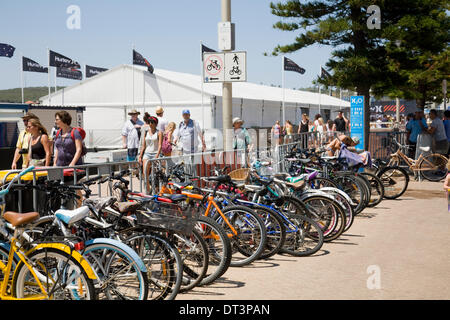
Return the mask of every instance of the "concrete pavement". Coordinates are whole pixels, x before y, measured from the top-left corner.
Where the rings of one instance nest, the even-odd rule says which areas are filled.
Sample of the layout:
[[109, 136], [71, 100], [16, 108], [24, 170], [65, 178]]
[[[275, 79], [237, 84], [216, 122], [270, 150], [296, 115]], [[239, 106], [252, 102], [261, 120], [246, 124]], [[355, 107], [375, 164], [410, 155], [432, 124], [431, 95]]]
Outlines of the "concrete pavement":
[[447, 209], [447, 199], [442, 187], [443, 183], [421, 182], [410, 181], [407, 192], [398, 200], [383, 200], [376, 208], [366, 208], [356, 219], [352, 227], [336, 241], [324, 244], [321, 251], [313, 256], [300, 258], [286, 255], [276, 255], [271, 259], [254, 262], [251, 266], [240, 268], [229, 268], [225, 275], [210, 286], [201, 287], [177, 296], [177, 300], [189, 299], [200, 300], [217, 299], [221, 300], [258, 299], [284, 300], [323, 299], [450, 299], [450, 214]]

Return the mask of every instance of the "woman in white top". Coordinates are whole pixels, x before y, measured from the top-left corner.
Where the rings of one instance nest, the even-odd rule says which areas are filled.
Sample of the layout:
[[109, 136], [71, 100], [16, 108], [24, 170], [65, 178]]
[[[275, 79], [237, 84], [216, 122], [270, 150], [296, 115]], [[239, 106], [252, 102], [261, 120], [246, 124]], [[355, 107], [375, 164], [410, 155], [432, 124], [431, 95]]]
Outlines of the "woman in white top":
[[144, 137], [142, 140], [141, 148], [139, 158], [139, 163], [147, 170], [144, 174], [148, 191], [150, 190], [150, 186], [148, 177], [150, 173], [151, 166], [146, 164], [153, 158], [158, 158], [161, 152], [163, 136], [162, 132], [157, 130], [158, 118], [151, 116], [146, 112], [144, 116], [144, 120], [149, 126], [148, 131], [144, 132]]

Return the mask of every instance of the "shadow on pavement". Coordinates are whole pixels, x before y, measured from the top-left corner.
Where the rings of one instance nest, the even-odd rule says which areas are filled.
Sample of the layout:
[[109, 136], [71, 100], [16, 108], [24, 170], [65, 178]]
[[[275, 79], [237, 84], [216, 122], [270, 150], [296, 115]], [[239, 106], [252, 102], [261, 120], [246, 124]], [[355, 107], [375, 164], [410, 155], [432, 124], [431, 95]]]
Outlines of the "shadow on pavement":
[[279, 266], [279, 264], [274, 262], [270, 262], [269, 259], [267, 260], [259, 260], [255, 261], [248, 265], [243, 267], [244, 268], [270, 268]]

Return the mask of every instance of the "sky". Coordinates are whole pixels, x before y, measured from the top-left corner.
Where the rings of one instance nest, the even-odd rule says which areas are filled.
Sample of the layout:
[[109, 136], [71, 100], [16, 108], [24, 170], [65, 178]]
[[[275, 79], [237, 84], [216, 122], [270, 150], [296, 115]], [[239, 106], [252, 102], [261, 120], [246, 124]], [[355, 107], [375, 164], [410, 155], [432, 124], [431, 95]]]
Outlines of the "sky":
[[[221, 20], [221, 0], [73, 0], [24, 0], [4, 1], [0, 2], [0, 43], [6, 43], [14, 46], [16, 50], [12, 58], [0, 57], [0, 90], [21, 87], [21, 55], [29, 58], [44, 66], [48, 65], [47, 48], [64, 55], [80, 63], [84, 69], [84, 64], [106, 68], [112, 68], [121, 64], [132, 64], [132, 45], [156, 68], [199, 75], [201, 71], [200, 42], [216, 51], [218, 47], [217, 25]], [[269, 85], [282, 85], [282, 57], [263, 56], [265, 52], [270, 53], [279, 44], [283, 45], [292, 43], [296, 36], [295, 32], [288, 32], [274, 29], [272, 25], [281, 19], [271, 13], [270, 0], [231, 0], [231, 19], [235, 26], [235, 51], [247, 51], [247, 82]], [[317, 76], [321, 66], [327, 62], [333, 49], [330, 47], [316, 45], [285, 55], [306, 70], [305, 74], [285, 72], [285, 88], [309, 87]], [[48, 85], [48, 74], [24, 72], [25, 87]], [[80, 28], [71, 29], [67, 27], [67, 21], [73, 18], [72, 12], [66, 12], [71, 5], [76, 5], [80, 10]], [[57, 86], [74, 85], [79, 81], [56, 78]], [[52, 66], [50, 85], [55, 86], [55, 72]]]

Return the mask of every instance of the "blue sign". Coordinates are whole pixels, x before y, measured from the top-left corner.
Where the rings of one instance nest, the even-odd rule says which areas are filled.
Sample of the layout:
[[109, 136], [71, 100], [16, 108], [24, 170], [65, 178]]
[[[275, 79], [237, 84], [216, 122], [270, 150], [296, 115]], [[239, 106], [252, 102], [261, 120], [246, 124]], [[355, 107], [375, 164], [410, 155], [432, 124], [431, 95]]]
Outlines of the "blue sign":
[[359, 138], [359, 143], [356, 147], [356, 149], [364, 149], [364, 96], [351, 96], [350, 103], [351, 101], [350, 110], [350, 126], [351, 138]]

